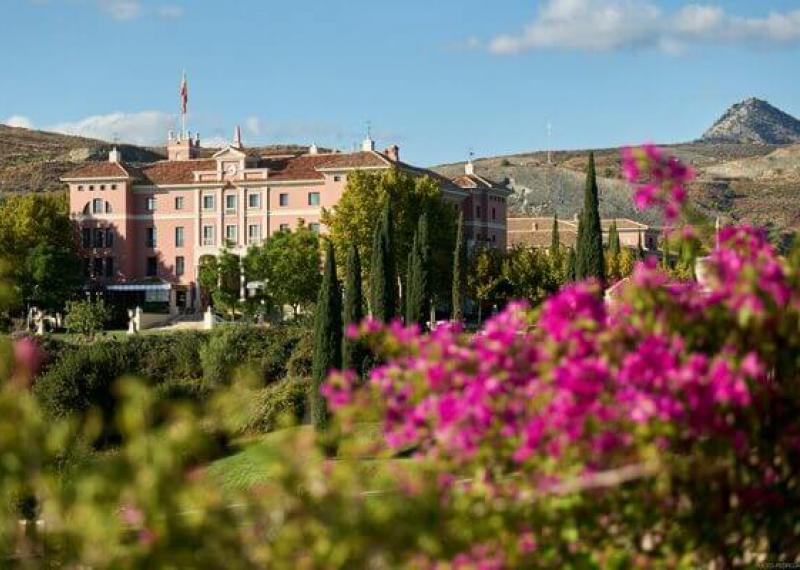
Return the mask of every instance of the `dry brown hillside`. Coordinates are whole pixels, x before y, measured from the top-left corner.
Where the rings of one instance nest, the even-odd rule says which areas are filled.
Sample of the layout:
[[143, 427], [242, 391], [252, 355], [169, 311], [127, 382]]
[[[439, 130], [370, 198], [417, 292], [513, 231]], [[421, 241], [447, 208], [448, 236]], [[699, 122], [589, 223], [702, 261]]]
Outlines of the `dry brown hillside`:
[[[746, 221], [767, 227], [777, 234], [784, 234], [800, 229], [800, 146], [698, 143], [664, 145], [668, 150], [697, 169], [698, 177], [691, 187], [692, 200], [699, 210], [710, 217], [719, 216], [730, 221]], [[506, 180], [515, 191], [511, 199], [512, 213], [520, 214], [551, 215], [556, 212], [561, 217], [571, 217], [581, 210], [585, 169], [588, 150], [552, 152], [552, 164], [548, 166], [545, 151], [479, 159], [475, 164], [478, 173], [497, 181]], [[623, 216], [655, 224], [658, 218], [637, 211], [630, 200], [630, 188], [621, 180], [619, 164], [619, 149], [603, 149], [595, 151], [601, 196], [601, 214], [608, 217]], [[438, 172], [451, 176], [463, 171], [463, 162], [435, 167]]]
[[[63, 189], [63, 185], [59, 181], [59, 177], [66, 172], [89, 161], [106, 160], [111, 144], [103, 141], [47, 132], [0, 125], [0, 193], [40, 191]], [[119, 146], [125, 160], [138, 163], [155, 161], [163, 157], [159, 154], [144, 148], [123, 144]]]

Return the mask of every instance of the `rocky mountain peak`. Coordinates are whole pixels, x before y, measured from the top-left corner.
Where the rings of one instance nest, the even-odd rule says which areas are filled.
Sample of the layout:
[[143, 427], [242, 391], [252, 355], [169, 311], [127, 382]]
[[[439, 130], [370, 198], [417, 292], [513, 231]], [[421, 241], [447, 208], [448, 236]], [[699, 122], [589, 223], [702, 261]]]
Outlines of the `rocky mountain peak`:
[[729, 143], [786, 144], [800, 143], [800, 121], [763, 100], [752, 97], [732, 106], [701, 138], [700, 142]]

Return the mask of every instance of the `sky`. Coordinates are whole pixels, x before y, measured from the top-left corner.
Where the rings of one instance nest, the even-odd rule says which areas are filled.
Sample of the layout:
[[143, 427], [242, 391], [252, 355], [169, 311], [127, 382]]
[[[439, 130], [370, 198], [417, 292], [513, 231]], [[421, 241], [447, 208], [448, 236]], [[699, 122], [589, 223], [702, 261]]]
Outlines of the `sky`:
[[667, 143], [697, 139], [731, 104], [751, 96], [763, 98], [793, 115], [800, 117], [800, 0], [526, 0], [305, 0], [301, 2], [267, 0], [4, 0], [0, 31], [0, 122], [145, 145], [164, 145], [167, 131], [179, 125], [179, 85], [184, 69], [189, 83], [188, 129], [199, 132], [205, 146], [223, 144], [241, 124], [245, 146], [278, 143], [315, 144], [347, 150], [364, 139], [368, 123], [380, 149], [398, 143], [402, 159], [422, 166], [464, 160], [472, 149], [478, 157], [547, 149], [597, 148], [652, 141]]

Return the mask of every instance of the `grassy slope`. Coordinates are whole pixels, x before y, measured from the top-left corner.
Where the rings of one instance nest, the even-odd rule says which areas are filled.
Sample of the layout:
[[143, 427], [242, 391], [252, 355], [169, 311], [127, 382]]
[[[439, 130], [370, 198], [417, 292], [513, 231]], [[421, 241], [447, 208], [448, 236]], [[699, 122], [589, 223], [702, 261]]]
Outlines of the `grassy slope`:
[[[691, 188], [691, 198], [701, 212], [712, 218], [720, 214], [725, 220], [744, 221], [767, 226], [779, 233], [800, 228], [800, 169], [793, 165], [800, 164], [800, 146], [791, 147], [766, 145], [689, 143], [665, 146], [668, 150], [697, 169], [698, 178]], [[552, 166], [547, 166], [547, 153], [539, 152], [486, 158], [475, 161], [477, 172], [494, 180], [512, 179], [515, 193], [509, 201], [513, 214], [552, 216], [555, 211], [562, 218], [570, 218], [582, 208], [583, 174], [588, 150], [552, 152]], [[658, 223], [658, 217], [637, 212], [630, 200], [630, 190], [620, 177], [618, 148], [595, 150], [601, 195], [601, 215], [609, 217], [624, 216], [650, 223]], [[437, 171], [450, 177], [463, 172], [463, 162], [435, 167]]]
[[[235, 490], [243, 490], [269, 481], [277, 475], [282, 455], [281, 450], [293, 445], [293, 438], [311, 435], [314, 429], [310, 426], [299, 426], [284, 429], [240, 442], [241, 450], [234, 454], [216, 461], [209, 466], [207, 473], [226, 489]], [[382, 489], [391, 484], [394, 476], [402, 470], [413, 469], [416, 462], [412, 459], [398, 458], [390, 458], [363, 453], [363, 446], [379, 447], [382, 437], [378, 424], [363, 424], [354, 443], [339, 450], [336, 461], [352, 462], [353, 466], [359, 469], [366, 484], [365, 490]]]

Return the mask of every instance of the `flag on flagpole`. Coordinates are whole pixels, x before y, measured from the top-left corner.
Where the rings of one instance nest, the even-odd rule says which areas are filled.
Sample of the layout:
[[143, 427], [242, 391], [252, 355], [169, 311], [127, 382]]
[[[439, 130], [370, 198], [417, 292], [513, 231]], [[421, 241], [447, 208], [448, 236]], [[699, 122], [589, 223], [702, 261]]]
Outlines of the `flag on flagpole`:
[[185, 114], [187, 113], [188, 101], [188, 86], [186, 74], [184, 71], [180, 90], [181, 101], [181, 105], [182, 113]]

